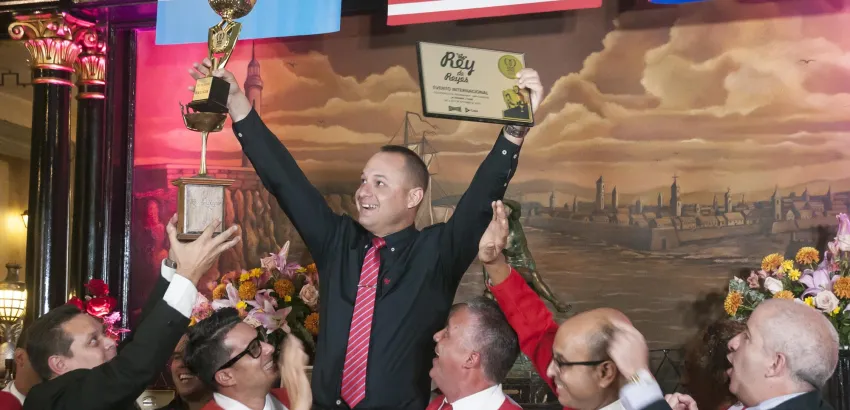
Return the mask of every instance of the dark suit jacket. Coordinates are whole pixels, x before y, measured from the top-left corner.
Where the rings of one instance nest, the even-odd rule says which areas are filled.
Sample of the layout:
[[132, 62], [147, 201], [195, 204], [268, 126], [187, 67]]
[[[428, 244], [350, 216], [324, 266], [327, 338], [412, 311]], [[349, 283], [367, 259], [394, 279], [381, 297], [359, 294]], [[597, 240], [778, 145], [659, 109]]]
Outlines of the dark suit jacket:
[[[772, 410], [833, 410], [833, 408], [826, 402], [822, 399], [820, 392], [816, 391], [812, 391], [793, 398], [771, 409]], [[653, 403], [642, 410], [671, 410], [670, 406], [664, 400], [660, 400]]]
[[128, 339], [122, 344], [118, 354], [113, 360], [91, 369], [79, 369], [34, 386], [29, 393], [24, 406], [24, 410], [122, 410], [134, 408], [136, 400], [155, 377], [167, 363], [177, 344], [188, 327], [189, 319], [167, 304], [162, 298], [168, 285], [166, 279], [160, 278], [143, 311], [144, 318]]

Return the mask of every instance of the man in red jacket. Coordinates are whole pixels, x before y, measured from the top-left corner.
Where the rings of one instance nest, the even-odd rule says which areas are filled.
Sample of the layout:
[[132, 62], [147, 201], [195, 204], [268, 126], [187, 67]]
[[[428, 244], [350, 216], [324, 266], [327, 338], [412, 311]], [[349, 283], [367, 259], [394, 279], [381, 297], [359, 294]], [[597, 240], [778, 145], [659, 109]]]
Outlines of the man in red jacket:
[[502, 252], [506, 243], [509, 230], [504, 205], [499, 201], [493, 203], [493, 219], [480, 243], [479, 257], [490, 277], [489, 287], [511, 326], [517, 332], [522, 352], [529, 357], [541, 376], [556, 393], [561, 404], [568, 408], [580, 410], [620, 410], [619, 392], [623, 379], [614, 362], [608, 358], [607, 350], [612, 330], [611, 324], [614, 319], [629, 321], [624, 314], [613, 309], [603, 308], [580, 313], [568, 319], [559, 327], [547, 307], [516, 270], [507, 264]]

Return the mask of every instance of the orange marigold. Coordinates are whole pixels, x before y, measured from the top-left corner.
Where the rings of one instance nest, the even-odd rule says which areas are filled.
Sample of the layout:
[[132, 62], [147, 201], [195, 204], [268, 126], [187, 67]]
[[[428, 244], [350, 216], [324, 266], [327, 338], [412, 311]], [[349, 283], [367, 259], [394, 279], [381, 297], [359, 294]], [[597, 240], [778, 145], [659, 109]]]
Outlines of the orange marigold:
[[310, 263], [306, 268], [308, 274], [316, 274], [317, 272], [317, 268], [315, 263]]
[[245, 300], [252, 300], [255, 298], [257, 291], [257, 286], [252, 281], [248, 281], [240, 284], [238, 291], [240, 299]]
[[778, 299], [790, 299], [788, 300], [794, 299], [794, 296], [792, 292], [787, 290], [783, 290], [778, 292], [773, 295], [773, 298]]
[[224, 299], [226, 295], [226, 284], [222, 283], [215, 287], [212, 293], [213, 299]]
[[850, 277], [841, 277], [834, 283], [833, 292], [837, 297], [844, 299], [850, 299]]
[[767, 256], [763, 258], [761, 266], [762, 270], [768, 272], [772, 272], [776, 270], [780, 267], [784, 260], [783, 256], [778, 253], [767, 255]]
[[819, 254], [816, 248], [810, 247], [803, 247], [796, 253], [795, 260], [800, 264], [805, 265], [817, 263], [819, 262]]
[[291, 296], [294, 294], [295, 289], [294, 285], [291, 280], [287, 279], [280, 279], [274, 282], [274, 288], [275, 291], [280, 297]]
[[733, 291], [728, 294], [724, 302], [724, 309], [730, 316], [734, 316], [739, 308], [743, 301], [743, 297], [740, 292]]
[[306, 317], [304, 325], [307, 330], [314, 336], [318, 335], [319, 327], [319, 314], [315, 312], [310, 314]]

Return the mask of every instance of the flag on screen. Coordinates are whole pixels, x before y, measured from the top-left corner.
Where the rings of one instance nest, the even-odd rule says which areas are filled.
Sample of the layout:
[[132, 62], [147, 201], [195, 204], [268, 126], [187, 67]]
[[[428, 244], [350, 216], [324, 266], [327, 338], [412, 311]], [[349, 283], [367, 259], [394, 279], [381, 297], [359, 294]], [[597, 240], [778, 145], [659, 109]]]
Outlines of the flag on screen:
[[535, 13], [559, 11], [601, 7], [602, 0], [388, 0], [388, 17], [387, 24], [391, 26], [490, 17]]
[[[257, 0], [255, 7], [248, 15], [238, 20], [242, 23], [241, 40], [250, 39], [320, 34], [340, 31], [341, 0]], [[207, 43], [208, 29], [222, 20], [210, 7], [208, 0], [158, 0], [157, 5], [156, 40], [157, 45], [176, 44]]]

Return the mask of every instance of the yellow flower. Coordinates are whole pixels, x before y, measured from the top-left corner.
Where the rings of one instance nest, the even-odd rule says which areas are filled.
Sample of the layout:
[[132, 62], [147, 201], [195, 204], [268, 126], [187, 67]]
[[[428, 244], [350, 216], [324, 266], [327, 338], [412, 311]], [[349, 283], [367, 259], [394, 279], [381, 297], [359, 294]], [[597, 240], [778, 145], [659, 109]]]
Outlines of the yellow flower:
[[299, 267], [296, 271], [296, 273], [303, 273], [307, 271], [307, 268], [306, 268], [302, 266], [303, 267]]
[[819, 262], [819, 254], [816, 248], [810, 247], [803, 247], [796, 253], [795, 259], [799, 264], [806, 265], [815, 263]]
[[221, 299], [225, 298], [226, 294], [226, 284], [222, 283], [221, 283], [214, 288], [212, 295], [214, 300], [217, 299]]
[[305, 327], [312, 335], [317, 336], [319, 329], [319, 314], [315, 312], [307, 316], [304, 323]]
[[274, 282], [274, 289], [277, 294], [281, 297], [291, 296], [295, 290], [294, 285], [291, 280], [287, 279], [280, 279]]
[[285, 302], [291, 302], [292, 298], [292, 297], [288, 295], [284, 297]]
[[840, 311], [840, 307], [836, 307], [830, 314], [832, 315], [830, 316], [833, 316], [837, 315]]
[[782, 264], [784, 259], [779, 253], [775, 253], [764, 257], [761, 266], [762, 270], [768, 272], [772, 272], [778, 269]]
[[245, 310], [248, 306], [246, 302], [244, 301], [240, 301], [236, 304], [236, 308], [239, 310]]
[[801, 273], [798, 269], [792, 269], [787, 272], [788, 276], [792, 281], [796, 281], [800, 279]]
[[793, 268], [794, 270], [794, 265], [793, 261], [789, 260], [785, 260], [782, 264], [782, 268], [785, 273], [790, 272]]
[[253, 278], [258, 278], [262, 276], [263, 272], [264, 271], [260, 268], [254, 268], [249, 272], [249, 276]]
[[844, 299], [850, 299], [850, 277], [841, 277], [834, 283], [833, 292], [837, 297]]
[[814, 301], [813, 297], [809, 296], [804, 299], [804, 302], [808, 305], [812, 307], [814, 307]]
[[188, 326], [190, 327], [195, 325], [197, 322], [196, 318], [193, 316], [192, 318], [191, 316], [190, 322]]
[[788, 300], [794, 299], [794, 296], [792, 292], [787, 290], [782, 290], [773, 295], [773, 298], [780, 299], [790, 299]]
[[743, 301], [743, 297], [740, 292], [732, 291], [727, 296], [724, 302], [724, 309], [730, 316], [734, 316], [739, 308]]
[[256, 295], [257, 289], [256, 285], [252, 281], [248, 281], [240, 284], [238, 291], [240, 299], [246, 300], [250, 300], [254, 299]]
[[240, 275], [239, 281], [242, 282], [248, 281], [251, 277], [249, 272], [245, 272]]

